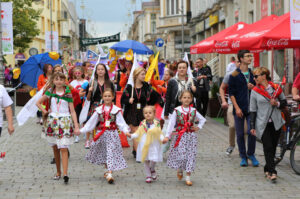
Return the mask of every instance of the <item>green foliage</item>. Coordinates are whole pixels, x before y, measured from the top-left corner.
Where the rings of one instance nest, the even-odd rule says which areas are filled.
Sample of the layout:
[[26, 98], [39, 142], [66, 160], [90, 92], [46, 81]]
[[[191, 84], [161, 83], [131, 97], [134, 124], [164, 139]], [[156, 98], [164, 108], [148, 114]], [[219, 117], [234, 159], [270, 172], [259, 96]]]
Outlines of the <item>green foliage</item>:
[[211, 92], [212, 98], [217, 98], [217, 94], [219, 91], [219, 86], [215, 83], [214, 83], [211, 89]]
[[13, 2], [13, 29], [14, 45], [14, 49], [16, 49], [20, 52], [24, 52], [28, 47], [29, 49], [29, 44], [32, 42], [34, 37], [38, 35], [40, 31], [37, 26], [37, 23], [41, 13], [41, 10], [36, 10], [32, 8], [32, 6], [33, 0], [2, 0], [2, 2]]

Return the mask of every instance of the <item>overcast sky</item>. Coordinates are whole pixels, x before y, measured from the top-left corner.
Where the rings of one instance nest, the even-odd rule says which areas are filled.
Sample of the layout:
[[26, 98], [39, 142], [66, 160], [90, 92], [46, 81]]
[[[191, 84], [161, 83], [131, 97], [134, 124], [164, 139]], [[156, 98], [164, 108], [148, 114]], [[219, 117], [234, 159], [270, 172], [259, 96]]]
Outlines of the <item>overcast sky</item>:
[[[132, 18], [128, 18], [128, 14], [130, 10], [131, 15], [133, 10], [138, 10], [141, 8], [141, 4], [142, 0], [138, 0], [136, 0], [136, 4], [131, 4], [132, 0], [69, 0], [74, 2], [76, 6], [79, 18], [84, 17], [88, 21], [87, 28], [89, 33], [96, 37], [111, 35], [115, 34], [119, 32], [123, 32], [128, 29], [132, 22]], [[84, 2], [85, 8], [83, 13], [81, 7], [82, 1]], [[126, 28], [125, 24], [129, 24]], [[144, 1], [150, 1], [148, 0], [143, 0]]]

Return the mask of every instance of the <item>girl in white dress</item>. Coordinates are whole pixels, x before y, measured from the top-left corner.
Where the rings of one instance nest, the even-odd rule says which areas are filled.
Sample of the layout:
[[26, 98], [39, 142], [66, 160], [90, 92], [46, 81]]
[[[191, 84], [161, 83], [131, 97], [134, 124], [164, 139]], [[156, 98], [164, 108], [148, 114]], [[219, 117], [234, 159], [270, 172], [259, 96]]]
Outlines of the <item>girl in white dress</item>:
[[[54, 178], [55, 180], [59, 180], [61, 176], [60, 154], [61, 152], [62, 159], [64, 182], [68, 184], [69, 178], [67, 173], [68, 169], [68, 149], [70, 145], [74, 143], [74, 135], [80, 135], [76, 114], [74, 108], [72, 95], [69, 87], [65, 85], [65, 80], [66, 78], [64, 74], [60, 72], [57, 73], [54, 73], [51, 77], [50, 84], [51, 88], [45, 92], [45, 94], [38, 100], [36, 104], [43, 113], [47, 118], [44, 123], [44, 132], [41, 136], [45, 137], [53, 149], [57, 169], [57, 173]], [[42, 103], [49, 98], [49, 113], [42, 105]]]
[[109, 184], [112, 184], [114, 181], [112, 174], [113, 171], [120, 170], [128, 167], [123, 156], [123, 152], [120, 139], [118, 132], [118, 129], [126, 133], [130, 132], [130, 128], [126, 123], [122, 115], [122, 110], [113, 104], [114, 94], [111, 89], [108, 88], [104, 90], [102, 98], [104, 103], [95, 109], [95, 111], [91, 117], [80, 131], [81, 133], [85, 133], [89, 132], [94, 129], [98, 123], [97, 132], [93, 140], [89, 151], [86, 156], [86, 158], [90, 163], [99, 165], [104, 164], [107, 171], [103, 174]]
[[140, 162], [144, 162], [145, 171], [146, 177], [146, 183], [150, 183], [158, 178], [155, 170], [155, 166], [156, 162], [162, 162], [163, 159], [162, 142], [164, 138], [163, 134], [161, 130], [160, 123], [158, 120], [155, 120], [155, 106], [146, 106], [143, 110], [143, 112], [145, 119], [142, 121], [137, 130], [134, 134], [125, 134], [129, 137], [133, 139], [137, 139], [138, 144], [136, 160]]
[[[189, 186], [193, 185], [190, 179], [191, 172], [193, 172], [195, 168], [197, 150], [198, 142], [198, 132], [204, 124], [206, 120], [201, 114], [197, 112], [195, 108], [191, 107], [190, 104], [192, 103], [193, 97], [192, 93], [186, 90], [181, 93], [180, 99], [183, 105], [175, 108], [174, 111], [170, 117], [166, 135], [166, 137], [163, 142], [164, 143], [168, 142], [171, 137], [171, 135], [174, 134], [174, 139], [172, 140], [170, 148], [170, 152], [167, 161], [167, 166], [174, 169], [177, 169], [177, 176], [180, 181], [183, 176], [183, 170], [187, 171], [186, 172], [186, 184]], [[176, 124], [176, 129], [174, 133], [173, 131]]]

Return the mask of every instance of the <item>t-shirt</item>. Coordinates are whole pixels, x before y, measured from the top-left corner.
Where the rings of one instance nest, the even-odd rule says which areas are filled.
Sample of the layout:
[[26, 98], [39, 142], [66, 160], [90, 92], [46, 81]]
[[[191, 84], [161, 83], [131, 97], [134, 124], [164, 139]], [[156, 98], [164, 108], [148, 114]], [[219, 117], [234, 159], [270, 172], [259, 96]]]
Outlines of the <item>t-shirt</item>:
[[[233, 71], [230, 72], [225, 74], [227, 75], [224, 76], [223, 82], [224, 84], [228, 85], [229, 80], [230, 76]], [[232, 104], [232, 102], [229, 96], [228, 98], [228, 104]]]
[[0, 127], [2, 127], [3, 121], [3, 115], [2, 108], [8, 107], [9, 106], [13, 104], [13, 102], [7, 92], [3, 85], [0, 85], [0, 109], [1, 107], [0, 116]]
[[300, 74], [299, 72], [295, 79], [293, 85], [293, 87], [297, 88], [300, 92]]
[[70, 84], [72, 87], [78, 90], [80, 90], [83, 83], [84, 84], [85, 82], [89, 82], [86, 80], [77, 81], [79, 80], [73, 80]]
[[247, 71], [248, 72], [242, 72], [242, 73], [245, 77], [248, 84], [249, 82], [249, 72]]

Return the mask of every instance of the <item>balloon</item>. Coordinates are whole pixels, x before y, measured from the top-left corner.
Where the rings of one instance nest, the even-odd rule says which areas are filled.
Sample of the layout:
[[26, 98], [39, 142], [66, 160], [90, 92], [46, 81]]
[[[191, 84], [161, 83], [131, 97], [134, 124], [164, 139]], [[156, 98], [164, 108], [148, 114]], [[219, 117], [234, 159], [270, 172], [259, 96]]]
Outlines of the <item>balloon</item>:
[[59, 54], [56, 52], [49, 52], [49, 57], [53, 59], [54, 60], [58, 60], [59, 58]]
[[36, 93], [36, 89], [34, 89], [36, 88], [32, 89], [29, 93], [32, 98]]
[[18, 79], [20, 75], [21, 71], [21, 69], [20, 68], [17, 68], [13, 69], [13, 79]]
[[132, 49], [130, 49], [125, 53], [125, 57], [127, 61], [132, 61], [133, 59], [133, 53]]

